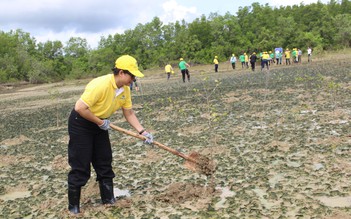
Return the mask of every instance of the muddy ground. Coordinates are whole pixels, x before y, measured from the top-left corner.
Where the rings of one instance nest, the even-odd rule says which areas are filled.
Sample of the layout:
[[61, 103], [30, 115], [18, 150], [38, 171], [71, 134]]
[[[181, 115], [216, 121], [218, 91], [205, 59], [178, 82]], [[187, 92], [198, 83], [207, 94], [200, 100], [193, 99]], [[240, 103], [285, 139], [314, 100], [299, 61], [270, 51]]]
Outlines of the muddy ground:
[[[113, 148], [113, 166], [116, 176], [114, 183], [118, 200], [114, 206], [101, 206], [94, 170], [82, 193], [80, 218], [351, 218], [351, 130], [350, 126], [351, 108], [351, 55], [345, 54], [337, 59], [329, 57], [300, 65], [284, 66], [272, 66], [270, 71], [254, 72], [244, 69], [231, 70], [226, 63], [220, 64], [220, 73], [213, 73], [212, 66], [199, 66], [191, 68], [191, 83], [182, 83], [179, 74], [173, 74], [168, 82], [160, 69], [155, 73], [145, 72], [147, 76], [139, 81], [140, 92], [133, 91], [134, 108], [140, 120], [155, 136], [156, 140], [186, 154], [196, 151], [214, 160], [217, 164], [216, 172], [210, 178], [183, 167], [183, 159], [159, 148], [145, 145], [138, 140], [114, 131], [110, 131]], [[67, 175], [69, 168], [67, 161], [67, 119], [71, 109], [83, 90], [88, 80], [81, 80], [41, 85], [2, 86], [0, 97], [1, 120], [0, 129], [0, 218], [71, 218], [67, 211]], [[110, 120], [116, 125], [131, 130], [118, 111]]]

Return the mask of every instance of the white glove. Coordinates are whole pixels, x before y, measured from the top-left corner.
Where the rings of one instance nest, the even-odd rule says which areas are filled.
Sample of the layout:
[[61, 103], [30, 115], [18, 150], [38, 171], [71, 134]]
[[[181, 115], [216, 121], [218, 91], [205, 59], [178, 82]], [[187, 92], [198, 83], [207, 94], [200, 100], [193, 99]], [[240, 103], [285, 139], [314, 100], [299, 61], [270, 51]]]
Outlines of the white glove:
[[150, 133], [146, 131], [145, 131], [141, 134], [145, 137], [146, 137], [145, 141], [144, 142], [148, 144], [152, 144], [153, 142], [153, 135]]
[[99, 126], [100, 129], [105, 130], [109, 130], [110, 128], [110, 121], [106, 119], [104, 119], [103, 122], [103, 124]]

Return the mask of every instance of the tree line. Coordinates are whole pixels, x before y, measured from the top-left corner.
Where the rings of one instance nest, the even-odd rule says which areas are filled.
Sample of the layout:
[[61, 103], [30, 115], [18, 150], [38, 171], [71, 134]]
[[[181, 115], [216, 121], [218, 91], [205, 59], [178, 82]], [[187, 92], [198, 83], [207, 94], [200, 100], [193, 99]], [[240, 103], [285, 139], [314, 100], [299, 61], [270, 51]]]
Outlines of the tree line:
[[276, 47], [300, 48], [304, 50], [309, 46], [316, 52], [327, 50], [334, 50], [351, 47], [351, 2], [347, 0], [336, 1], [332, 0], [326, 4], [319, 2], [306, 5], [302, 3], [300, 5], [272, 7], [268, 4], [262, 5], [254, 3], [250, 6], [240, 7], [235, 16], [229, 12], [223, 15], [212, 13], [207, 16], [203, 15], [188, 23], [183, 20], [164, 25], [158, 17], [154, 17], [151, 22], [139, 24], [133, 29], [128, 29], [124, 33], [105, 36], [101, 37], [97, 49], [90, 49], [86, 39], [79, 37], [72, 37], [64, 44], [59, 41], [36, 42], [35, 38], [23, 30], [0, 31], [0, 83], [6, 82], [27, 81], [33, 83], [40, 83], [87, 77], [92, 77], [108, 73], [111, 69], [117, 57], [124, 54], [130, 54], [138, 60], [141, 69], [146, 69], [163, 66], [168, 63], [175, 65], [181, 56], [189, 62], [201, 64], [212, 63], [213, 57], [218, 55], [219, 61], [226, 61], [232, 53], [239, 54], [243, 52], [272, 50]]

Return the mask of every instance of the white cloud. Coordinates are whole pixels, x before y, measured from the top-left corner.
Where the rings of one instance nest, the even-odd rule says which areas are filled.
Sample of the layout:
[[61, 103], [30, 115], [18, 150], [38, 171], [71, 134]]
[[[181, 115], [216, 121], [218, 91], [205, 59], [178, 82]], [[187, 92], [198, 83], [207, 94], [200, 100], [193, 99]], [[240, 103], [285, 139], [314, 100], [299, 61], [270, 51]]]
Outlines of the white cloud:
[[[0, 30], [7, 32], [7, 31], [19, 29], [29, 33], [39, 42], [59, 40], [63, 43], [67, 42], [70, 37], [81, 37], [86, 39], [92, 48], [96, 47], [98, 42], [102, 36], [108, 36], [109, 34], [122, 33], [125, 29], [132, 28], [137, 24], [138, 15], [138, 11], [142, 11], [143, 6], [138, 0], [131, 0], [123, 2], [119, 1], [111, 0], [98, 1], [94, 0], [37, 0], [33, 1], [19, 0], [0, 0]], [[148, 17], [141, 21], [149, 21]]]
[[101, 32], [88, 33], [84, 32], [78, 32], [73, 29], [68, 30], [59, 32], [54, 32], [51, 30], [42, 30], [36, 34], [35, 38], [37, 42], [56, 41], [56, 40], [60, 41], [64, 44], [72, 37], [80, 37], [86, 39], [90, 47], [93, 49], [97, 48], [99, 42], [102, 36], [104, 37], [108, 37], [108, 35], [113, 35], [117, 33], [123, 33], [125, 29], [108, 29]]
[[[94, 0], [36, 0], [32, 1], [24, 0], [0, 0], [0, 30], [7, 32], [11, 30], [20, 29], [27, 32], [39, 42], [59, 40], [63, 43], [66, 43], [70, 37], [81, 37], [86, 39], [92, 48], [96, 47], [102, 35], [106, 37], [110, 34], [121, 33], [128, 29], [133, 29], [139, 23], [144, 24], [152, 21], [155, 16], [159, 17], [164, 24], [184, 20], [189, 23], [194, 19], [199, 17], [203, 14], [222, 10], [226, 11], [235, 5], [250, 5], [249, 1], [237, 1], [229, 7], [228, 0], [218, 0], [214, 2], [201, 0], [129, 0], [125, 1], [107, 0], [98, 1]], [[269, 5], [274, 6], [298, 4], [297, 1], [285, 0], [270, 0]], [[305, 5], [318, 0], [304, 0]], [[326, 0], [320, 1], [327, 4]]]
[[163, 13], [160, 17], [161, 20], [166, 23], [184, 20], [189, 21], [187, 20], [191, 20], [195, 17], [199, 16], [199, 14], [196, 7], [188, 7], [180, 5], [174, 0], [170, 0], [165, 2], [162, 4]]

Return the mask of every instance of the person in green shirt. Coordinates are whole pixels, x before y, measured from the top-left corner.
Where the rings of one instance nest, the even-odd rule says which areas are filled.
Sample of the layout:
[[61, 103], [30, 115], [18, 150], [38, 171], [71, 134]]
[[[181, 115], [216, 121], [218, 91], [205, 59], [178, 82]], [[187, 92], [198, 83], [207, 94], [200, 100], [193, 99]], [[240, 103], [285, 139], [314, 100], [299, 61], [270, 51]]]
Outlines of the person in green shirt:
[[292, 62], [295, 63], [296, 63], [297, 56], [297, 52], [296, 48], [293, 48], [293, 50], [291, 54], [292, 56]]
[[274, 57], [274, 53], [271, 51], [269, 51], [270, 60], [271, 64], [274, 63], [275, 63]]
[[185, 75], [187, 75], [188, 82], [190, 82], [190, 74], [188, 68], [190, 68], [190, 65], [189, 64], [185, 62], [183, 58], [180, 58], [179, 67], [181, 71], [183, 81], [185, 84]]
[[81, 97], [77, 100], [68, 120], [68, 131], [69, 135], [68, 152], [68, 161], [71, 168], [68, 174], [68, 209], [71, 213], [76, 214], [80, 213], [80, 201], [81, 189], [87, 182], [91, 175], [91, 165], [96, 173], [96, 179], [99, 183], [100, 193], [102, 204], [115, 204], [115, 199], [113, 189], [113, 180], [115, 174], [112, 168], [112, 151], [109, 136], [110, 122], [109, 118], [116, 110], [121, 109], [126, 120], [139, 134], [145, 137], [145, 143], [151, 144], [153, 140], [152, 134], [146, 131], [137, 118], [132, 108], [130, 85], [136, 77], [140, 78], [145, 76], [138, 70], [137, 61], [131, 56], [127, 55], [123, 55], [116, 60], [113, 70], [113, 74], [109, 74], [95, 78], [88, 83]]
[[239, 59], [242, 65], [242, 70], [246, 64], [245, 63], [245, 56], [243, 52], [239, 57]]

